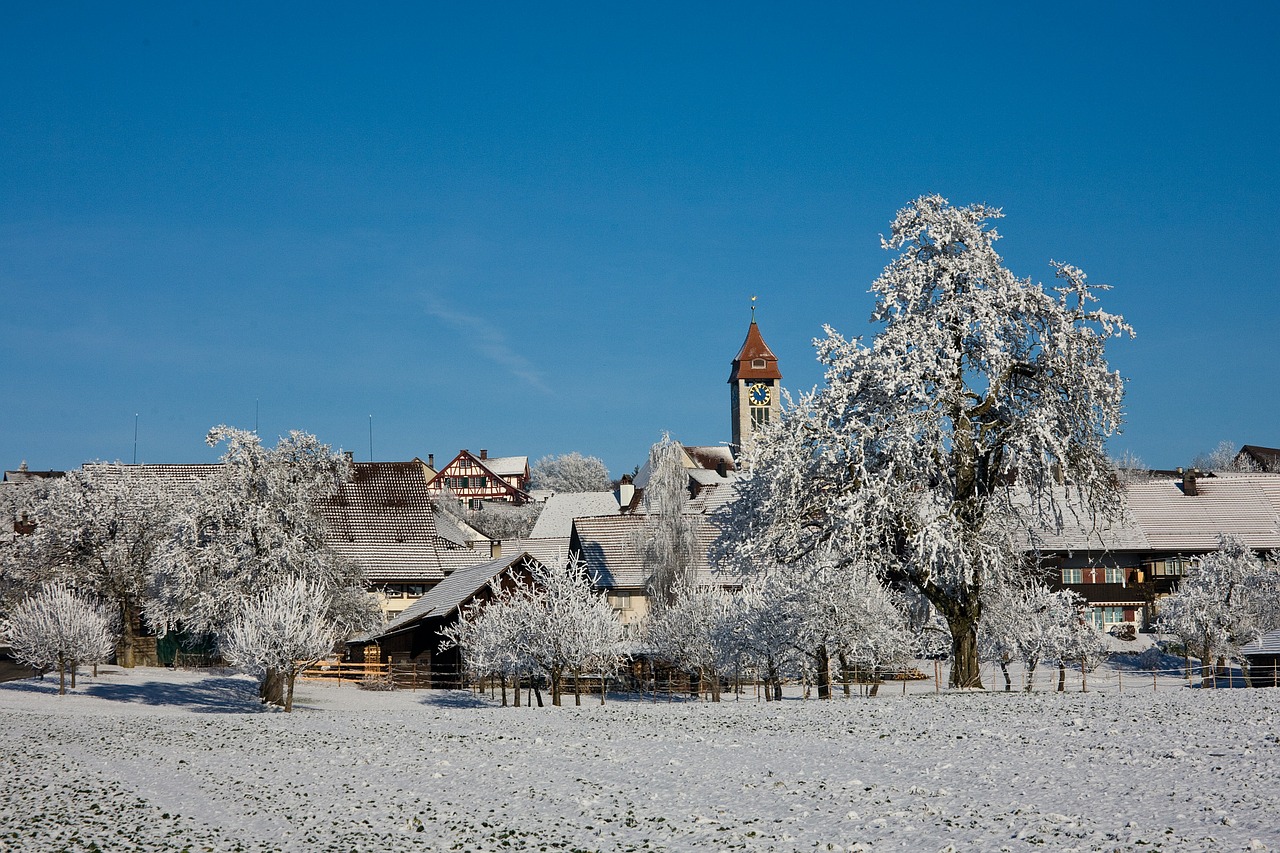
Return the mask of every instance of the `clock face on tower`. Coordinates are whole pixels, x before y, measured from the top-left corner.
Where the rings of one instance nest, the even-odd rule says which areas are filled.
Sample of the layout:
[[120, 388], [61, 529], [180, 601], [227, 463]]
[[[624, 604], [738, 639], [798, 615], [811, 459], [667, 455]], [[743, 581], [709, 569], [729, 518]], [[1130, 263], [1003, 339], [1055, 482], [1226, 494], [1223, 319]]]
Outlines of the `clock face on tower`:
[[769, 405], [771, 389], [767, 384], [758, 383], [752, 383], [749, 387], [749, 399], [752, 406], [764, 406]]

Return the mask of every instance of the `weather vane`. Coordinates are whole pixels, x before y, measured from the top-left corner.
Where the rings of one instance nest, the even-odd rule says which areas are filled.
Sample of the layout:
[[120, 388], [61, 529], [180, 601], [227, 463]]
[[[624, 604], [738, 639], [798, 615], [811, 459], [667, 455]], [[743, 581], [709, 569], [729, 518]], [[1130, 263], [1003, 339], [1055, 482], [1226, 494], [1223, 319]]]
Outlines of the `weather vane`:
[[758, 296], [754, 295], [751, 298], [751, 302], [752, 320], [754, 323], [756, 306], [755, 304]]

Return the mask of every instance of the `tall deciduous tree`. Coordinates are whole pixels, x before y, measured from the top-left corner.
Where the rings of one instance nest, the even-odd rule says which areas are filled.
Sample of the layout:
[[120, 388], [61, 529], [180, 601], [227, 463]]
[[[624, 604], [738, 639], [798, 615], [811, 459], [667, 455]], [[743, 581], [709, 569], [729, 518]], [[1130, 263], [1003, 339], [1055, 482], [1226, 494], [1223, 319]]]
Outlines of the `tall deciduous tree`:
[[[255, 433], [219, 425], [207, 435], [209, 446], [226, 445], [222, 463], [215, 475], [202, 484], [192, 510], [179, 516], [176, 541], [159, 568], [151, 616], [155, 625], [178, 625], [196, 632], [224, 636], [238, 616], [244, 600], [295, 578], [319, 587], [330, 619], [354, 632], [374, 626], [378, 617], [360, 565], [343, 559], [327, 546], [321, 504], [351, 475], [350, 462], [308, 433], [293, 431], [268, 450]], [[273, 668], [263, 676], [263, 697], [283, 704], [284, 683]]]
[[776, 430], [764, 432], [754, 475], [736, 509], [738, 529], [765, 533], [746, 547], [767, 549], [766, 561], [797, 562], [818, 548], [877, 566], [885, 581], [919, 590], [946, 620], [952, 636], [951, 687], [981, 687], [976, 635], [986, 588], [1022, 569], [1011, 530], [1060, 524], [1062, 484], [1068, 485], [1077, 506], [1106, 516], [1120, 511], [1117, 483], [1102, 443], [1120, 424], [1123, 381], [1107, 364], [1103, 348], [1108, 338], [1133, 333], [1123, 319], [1096, 308], [1096, 290], [1077, 267], [1054, 262], [1059, 285], [1050, 289], [1008, 271], [993, 246], [998, 234], [988, 225], [1001, 211], [981, 205], [954, 207], [937, 195], [920, 197], [898, 213], [883, 247], [897, 254], [873, 285], [877, 303], [871, 319], [881, 327], [869, 346], [844, 338], [830, 328], [817, 345], [826, 385], [801, 399]]

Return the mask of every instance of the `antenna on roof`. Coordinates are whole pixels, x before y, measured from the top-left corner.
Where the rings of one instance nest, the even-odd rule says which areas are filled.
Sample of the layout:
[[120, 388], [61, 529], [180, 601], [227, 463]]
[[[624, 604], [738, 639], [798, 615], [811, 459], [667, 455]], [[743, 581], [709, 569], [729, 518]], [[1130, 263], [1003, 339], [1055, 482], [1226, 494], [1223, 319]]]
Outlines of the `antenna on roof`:
[[138, 431], [138, 413], [135, 413], [135, 428], [133, 450], [133, 464], [137, 465], [137, 453]]
[[254, 433], [257, 434], [259, 430], [259, 398], [255, 398], [255, 424]]
[[372, 418], [371, 413], [368, 417], [369, 421], [369, 459], [371, 463], [373, 460], [373, 441]]

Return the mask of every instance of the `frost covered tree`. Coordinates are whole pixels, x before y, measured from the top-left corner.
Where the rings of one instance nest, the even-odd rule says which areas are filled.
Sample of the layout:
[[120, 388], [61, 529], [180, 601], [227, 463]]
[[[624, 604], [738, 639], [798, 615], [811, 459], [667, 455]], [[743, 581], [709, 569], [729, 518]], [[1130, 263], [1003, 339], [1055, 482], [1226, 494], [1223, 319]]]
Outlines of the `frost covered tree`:
[[[295, 684], [298, 674], [333, 651], [336, 644], [351, 634], [351, 626], [331, 617], [331, 592], [319, 582], [289, 577], [241, 600], [238, 614], [220, 636], [219, 647], [222, 654], [232, 665], [245, 669], [264, 682], [273, 676], [283, 680], [283, 697], [278, 697], [285, 712], [292, 711]], [[277, 697], [267, 696], [268, 701], [277, 701]]]
[[1106, 339], [1132, 333], [1122, 319], [1095, 307], [1097, 290], [1075, 266], [1053, 263], [1060, 284], [1050, 289], [1011, 274], [994, 248], [997, 232], [988, 225], [1001, 211], [981, 205], [954, 207], [937, 195], [920, 197], [898, 213], [883, 247], [897, 254], [872, 286], [877, 302], [871, 319], [881, 327], [869, 346], [831, 330], [816, 343], [826, 385], [802, 397], [776, 428], [760, 434], [761, 448], [734, 510], [731, 528], [741, 548], [759, 553], [760, 560], [795, 564], [821, 549], [876, 566], [885, 583], [918, 590], [946, 620], [952, 639], [952, 687], [981, 687], [976, 635], [986, 589], [1025, 570], [1012, 535], [1017, 529], [1060, 525], [1064, 494], [1085, 512], [1109, 517], [1121, 509], [1117, 483], [1102, 442], [1119, 427], [1123, 381], [1105, 362]]
[[1207, 683], [1215, 657], [1233, 657], [1240, 646], [1254, 639], [1261, 633], [1280, 627], [1280, 569], [1273, 562], [1261, 560], [1238, 536], [1220, 536], [1218, 550], [1205, 556], [1198, 565], [1192, 567], [1176, 592], [1163, 600], [1157, 627], [1178, 637], [1199, 655]]
[[573, 554], [567, 560], [533, 564], [530, 581], [506, 588], [492, 584], [490, 601], [468, 612], [458, 625], [445, 630], [445, 637], [462, 649], [470, 669], [505, 674], [524, 673], [535, 667], [546, 674], [551, 686], [553, 706], [562, 704], [564, 678], [574, 676], [575, 704], [581, 705], [579, 681], [583, 673], [591, 669], [606, 675], [615, 669], [621, 653], [622, 627], [603, 594], [595, 590], [581, 560]]
[[682, 445], [665, 434], [650, 448], [649, 459], [650, 476], [643, 490], [644, 522], [636, 531], [634, 543], [646, 571], [648, 600], [657, 608], [674, 601], [676, 589], [681, 586], [692, 588], [695, 584], [699, 559], [695, 517], [685, 512], [689, 498], [688, 473], [683, 464], [684, 452]]
[[107, 661], [114, 650], [114, 635], [109, 617], [102, 612], [92, 598], [80, 594], [64, 583], [54, 582], [43, 585], [40, 590], [15, 606], [5, 621], [5, 626], [15, 658], [40, 671], [58, 670], [59, 676], [59, 695], [65, 694], [68, 674], [74, 689], [77, 669], [81, 665]]
[[732, 594], [720, 587], [688, 584], [682, 580], [676, 582], [665, 605], [651, 612], [645, 626], [645, 639], [657, 653], [710, 687], [712, 700], [719, 703], [721, 677], [733, 663], [738, 645], [735, 635], [738, 619], [738, 608]]
[[550, 490], [559, 493], [573, 493], [599, 491], [608, 491], [611, 487], [608, 470], [603, 461], [596, 457], [584, 455], [576, 451], [560, 455], [547, 455], [535, 462], [531, 469], [531, 484], [533, 488]]
[[91, 463], [52, 482], [36, 509], [38, 523], [33, 533], [15, 542], [16, 559], [29, 583], [57, 579], [82, 590], [90, 590], [114, 608], [120, 628], [119, 665], [134, 667], [138, 624], [152, 586], [154, 571], [172, 534], [171, 523], [182, 499], [166, 491], [159, 479], [122, 464]]
[[[295, 578], [321, 588], [330, 619], [354, 632], [374, 627], [379, 617], [360, 565], [340, 558], [327, 544], [321, 506], [351, 474], [349, 461], [309, 434], [293, 430], [273, 448], [264, 448], [255, 433], [219, 425], [207, 435], [209, 446], [227, 445], [217, 472], [201, 485], [191, 508], [177, 517], [176, 536], [156, 572], [156, 590], [149, 613], [153, 625], [169, 627], [179, 624], [190, 631], [222, 636], [238, 618], [243, 601]], [[284, 681], [271, 671], [263, 681], [263, 697], [282, 705]]]
[[1197, 455], [1192, 462], [1192, 466], [1201, 470], [1219, 472], [1242, 472], [1247, 473], [1262, 470], [1255, 462], [1246, 456], [1239, 454], [1236, 444], [1229, 440], [1223, 440], [1211, 450]]

